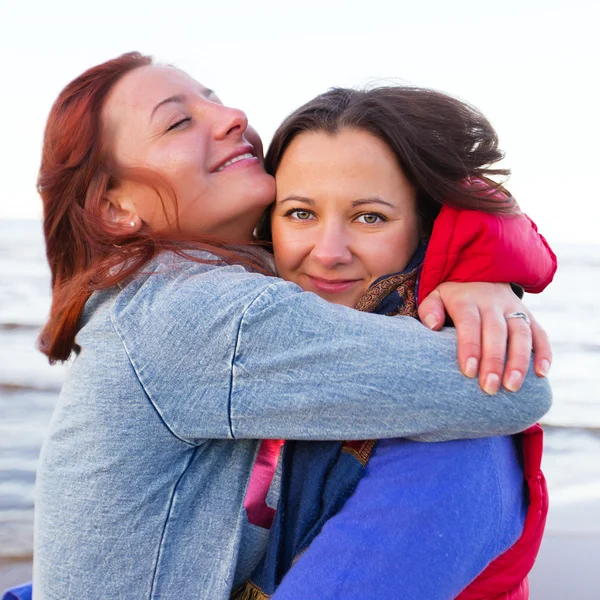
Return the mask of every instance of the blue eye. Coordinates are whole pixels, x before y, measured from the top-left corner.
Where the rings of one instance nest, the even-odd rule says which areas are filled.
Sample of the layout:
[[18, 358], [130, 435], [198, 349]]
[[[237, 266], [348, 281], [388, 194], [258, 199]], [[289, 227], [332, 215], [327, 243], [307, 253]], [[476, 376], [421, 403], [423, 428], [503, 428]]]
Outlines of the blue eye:
[[180, 127], [183, 124], [191, 121], [191, 117], [187, 117], [179, 120], [168, 127], [167, 127], [166, 131], [168, 132]]
[[378, 213], [363, 213], [357, 217], [357, 221], [366, 224], [371, 225], [386, 221], [387, 219], [382, 215]]

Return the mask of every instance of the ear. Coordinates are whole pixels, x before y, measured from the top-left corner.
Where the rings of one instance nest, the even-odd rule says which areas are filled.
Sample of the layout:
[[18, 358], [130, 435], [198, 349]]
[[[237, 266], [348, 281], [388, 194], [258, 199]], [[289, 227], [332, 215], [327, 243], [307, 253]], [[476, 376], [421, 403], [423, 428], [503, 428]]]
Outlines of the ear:
[[116, 188], [107, 192], [102, 202], [101, 211], [101, 215], [102, 219], [109, 230], [117, 235], [124, 235], [138, 232], [142, 225], [142, 220], [138, 215], [135, 205], [124, 189], [120, 188]]

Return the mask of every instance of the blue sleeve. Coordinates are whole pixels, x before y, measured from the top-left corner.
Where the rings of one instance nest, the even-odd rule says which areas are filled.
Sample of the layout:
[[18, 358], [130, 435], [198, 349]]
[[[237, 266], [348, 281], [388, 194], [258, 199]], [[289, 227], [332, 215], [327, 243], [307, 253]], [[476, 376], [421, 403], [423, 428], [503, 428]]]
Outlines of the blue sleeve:
[[357, 489], [339, 513], [327, 522], [320, 533], [284, 579], [272, 600], [288, 600], [300, 598], [304, 600], [363, 600], [367, 598], [421, 598], [429, 600], [447, 600], [455, 597], [495, 558], [511, 546], [521, 534], [527, 509], [522, 474], [517, 451], [510, 437], [428, 444], [401, 440], [385, 440], [378, 443]]
[[538, 420], [549, 409], [551, 398], [548, 383], [530, 372], [519, 394], [502, 391], [492, 399], [481, 391], [477, 381], [464, 377], [457, 366], [455, 333], [451, 330], [433, 333], [414, 319], [367, 314], [329, 303], [289, 282], [248, 273], [239, 267], [211, 267], [189, 262], [178, 271], [155, 274], [122, 290], [111, 316], [138, 379], [163, 420], [179, 438], [195, 444], [207, 438], [357, 439], [421, 436], [429, 440], [517, 433]]

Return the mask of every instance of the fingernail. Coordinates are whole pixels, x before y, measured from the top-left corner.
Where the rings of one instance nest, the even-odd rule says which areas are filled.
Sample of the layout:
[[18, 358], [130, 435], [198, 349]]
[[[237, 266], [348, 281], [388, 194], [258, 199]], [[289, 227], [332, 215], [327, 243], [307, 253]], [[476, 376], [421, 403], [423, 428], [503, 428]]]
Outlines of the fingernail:
[[483, 389], [487, 394], [491, 395], [495, 395], [499, 388], [500, 383], [500, 379], [498, 375], [494, 373], [490, 373], [487, 377], [485, 381]]
[[474, 357], [471, 357], [467, 359], [465, 366], [465, 371], [464, 373], [466, 377], [472, 378], [476, 377], [479, 363], [478, 359]]
[[523, 379], [522, 373], [516, 370], [513, 370], [509, 375], [505, 386], [509, 391], [514, 392], [518, 391], [522, 383]]
[[424, 319], [424, 323], [428, 328], [433, 329], [437, 326], [438, 322], [438, 320], [434, 313], [429, 313]]
[[548, 360], [544, 359], [539, 366], [538, 375], [542, 377], [546, 377], [548, 373], [550, 368], [550, 364]]

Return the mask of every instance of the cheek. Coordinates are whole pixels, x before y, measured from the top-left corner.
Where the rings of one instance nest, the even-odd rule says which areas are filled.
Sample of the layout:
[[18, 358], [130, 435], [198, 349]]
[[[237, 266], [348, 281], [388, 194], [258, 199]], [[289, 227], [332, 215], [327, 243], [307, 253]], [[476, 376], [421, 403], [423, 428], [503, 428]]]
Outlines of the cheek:
[[150, 161], [157, 173], [163, 177], [180, 197], [188, 197], [198, 192], [199, 188], [206, 187], [208, 183], [206, 172], [206, 158], [200, 142], [195, 143], [193, 139], [184, 139], [182, 135], [179, 143], [174, 143], [160, 149], [150, 157]]
[[365, 246], [363, 255], [365, 263], [372, 275], [374, 280], [380, 277], [404, 270], [412, 257], [418, 245], [419, 234], [417, 228], [412, 226], [409, 227], [399, 227], [372, 243]]
[[389, 259], [395, 271], [399, 271], [405, 269], [417, 248], [420, 236], [418, 224], [414, 223], [409, 227], [404, 227], [399, 235], [395, 236], [395, 241], [389, 246], [394, 249]]
[[188, 203], [191, 199], [196, 198], [204, 192], [209, 187], [209, 183], [202, 170], [194, 166], [193, 161], [185, 162], [181, 159], [170, 163], [164, 171], [177, 197], [184, 203]]
[[277, 272], [282, 278], [294, 281], [294, 272], [301, 264], [303, 259], [306, 254], [305, 248], [307, 244], [306, 239], [301, 232], [282, 223], [282, 219], [275, 217], [272, 221], [271, 225], [273, 248]]
[[290, 250], [289, 246], [287, 243], [285, 228], [281, 226], [279, 219], [275, 218], [271, 220], [271, 230], [273, 247], [276, 269], [279, 275], [284, 278], [287, 276], [289, 269], [288, 263], [291, 263]]

